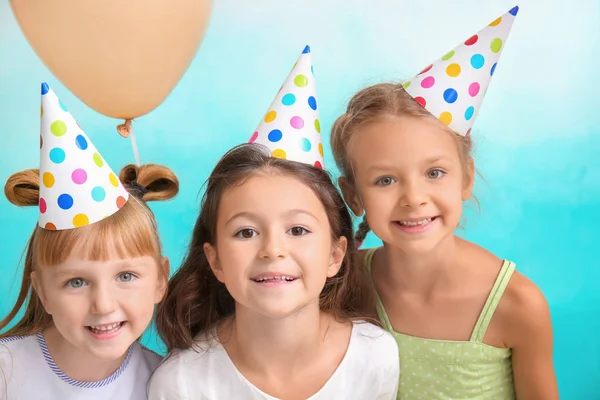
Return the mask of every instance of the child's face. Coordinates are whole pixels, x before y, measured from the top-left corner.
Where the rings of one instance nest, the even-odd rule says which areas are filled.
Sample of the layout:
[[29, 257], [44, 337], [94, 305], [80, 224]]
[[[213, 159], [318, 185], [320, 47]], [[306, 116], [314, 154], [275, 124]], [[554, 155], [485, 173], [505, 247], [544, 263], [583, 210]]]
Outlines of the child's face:
[[77, 348], [102, 359], [117, 359], [125, 354], [130, 345], [143, 333], [152, 319], [154, 307], [162, 298], [165, 292], [167, 283], [165, 278], [168, 274], [168, 260], [164, 258], [160, 267], [155, 258], [149, 256], [121, 259], [115, 256], [106, 261], [89, 261], [74, 254], [61, 264], [49, 267], [41, 266], [32, 276], [35, 288], [47, 312], [52, 315], [54, 325], [63, 338]]
[[352, 136], [348, 147], [349, 157], [357, 184], [353, 187], [345, 180], [340, 181], [346, 199], [356, 215], [361, 215], [364, 209], [371, 228], [376, 235], [385, 242], [400, 248], [407, 252], [420, 252], [429, 251], [453, 233], [460, 221], [462, 212], [462, 203], [471, 196], [473, 165], [470, 160], [466, 162], [467, 174], [460, 160], [456, 140], [437, 122], [422, 118], [390, 118], [367, 125]]
[[283, 319], [309, 305], [318, 307], [320, 294], [327, 278], [337, 275], [346, 251], [346, 239], [342, 237], [333, 243], [327, 214], [320, 200], [311, 189], [296, 179], [283, 175], [266, 173], [253, 175], [243, 183], [230, 188], [223, 194], [219, 206], [216, 241], [215, 245], [205, 244], [205, 252], [217, 279], [225, 284], [229, 292], [236, 302], [236, 313], [242, 309], [268, 318]]

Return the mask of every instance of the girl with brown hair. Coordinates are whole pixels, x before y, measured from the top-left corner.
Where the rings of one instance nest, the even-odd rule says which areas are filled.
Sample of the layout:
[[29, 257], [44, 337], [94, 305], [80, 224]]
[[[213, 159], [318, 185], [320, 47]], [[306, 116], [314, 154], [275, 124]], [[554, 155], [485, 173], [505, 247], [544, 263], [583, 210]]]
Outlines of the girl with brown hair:
[[391, 336], [379, 327], [365, 321], [370, 315], [359, 312], [370, 293], [368, 286], [362, 286], [362, 272], [353, 266], [354, 252], [351, 218], [340, 195], [326, 172], [311, 165], [272, 157], [261, 145], [248, 144], [233, 149], [220, 160], [209, 178], [199, 217], [194, 228], [189, 250], [183, 264], [169, 283], [169, 294], [158, 310], [157, 319], [158, 331], [171, 353], [155, 372], [149, 383], [150, 400], [182, 398], [205, 399], [395, 399], [398, 375], [398, 350]]
[[310, 49], [307, 45], [250, 141], [259, 143], [238, 146], [223, 156], [210, 175], [187, 255], [183, 264], [169, 283], [169, 294], [157, 313], [158, 330], [171, 353], [149, 381], [150, 400], [183, 398], [198, 399], [373, 399], [390, 400], [395, 398], [398, 375], [398, 349], [390, 335], [377, 326], [360, 320], [371, 320], [374, 315], [360, 311], [370, 298], [371, 291], [358, 268], [353, 267], [355, 249], [350, 215], [329, 176], [323, 169], [322, 149]]

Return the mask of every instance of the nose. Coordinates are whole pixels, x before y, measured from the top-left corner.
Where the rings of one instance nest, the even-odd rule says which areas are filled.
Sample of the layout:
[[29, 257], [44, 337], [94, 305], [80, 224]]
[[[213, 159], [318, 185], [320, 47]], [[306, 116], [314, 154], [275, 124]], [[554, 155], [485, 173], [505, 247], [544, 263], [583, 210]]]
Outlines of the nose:
[[94, 286], [91, 292], [91, 312], [94, 314], [104, 315], [109, 314], [116, 310], [117, 301], [115, 295], [112, 290], [108, 287], [104, 286]]
[[406, 181], [402, 187], [402, 193], [400, 199], [402, 207], [409, 207], [414, 208], [422, 206], [427, 204], [427, 197], [428, 199], [427, 188], [425, 187], [425, 183], [418, 179], [412, 179]]
[[261, 247], [259, 253], [259, 258], [264, 259], [275, 259], [284, 258], [287, 256], [287, 252], [284, 237], [283, 239], [281, 234], [274, 232], [268, 232], [262, 235]]

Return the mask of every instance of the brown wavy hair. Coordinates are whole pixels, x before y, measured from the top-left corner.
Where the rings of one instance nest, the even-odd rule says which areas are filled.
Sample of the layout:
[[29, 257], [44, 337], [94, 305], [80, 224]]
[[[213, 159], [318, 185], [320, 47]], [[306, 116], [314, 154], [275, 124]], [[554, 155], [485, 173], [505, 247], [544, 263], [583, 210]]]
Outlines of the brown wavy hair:
[[[354, 133], [362, 127], [388, 117], [407, 117], [431, 119], [438, 120], [433, 115], [418, 103], [406, 92], [401, 84], [391, 83], [380, 83], [365, 88], [356, 93], [349, 102], [345, 113], [338, 117], [332, 126], [330, 143], [335, 161], [343, 176], [350, 184], [354, 184], [354, 178], [352, 168], [348, 159], [346, 146]], [[465, 175], [467, 160], [472, 158], [472, 141], [470, 136], [461, 136], [446, 126], [447, 131], [455, 140]], [[356, 240], [362, 243], [370, 229], [365, 214], [356, 234]], [[474, 201], [478, 204], [477, 200], [474, 196]]]
[[338, 320], [359, 319], [375, 320], [374, 313], [370, 314], [359, 311], [372, 301], [370, 288], [360, 270], [353, 267], [355, 254], [352, 220], [340, 194], [325, 171], [306, 164], [272, 157], [263, 145], [245, 144], [236, 147], [225, 154], [217, 164], [208, 179], [201, 205], [201, 210], [193, 231], [190, 245], [182, 265], [169, 282], [167, 299], [157, 309], [157, 327], [161, 338], [169, 351], [175, 348], [184, 349], [193, 347], [195, 336], [214, 327], [218, 321], [235, 313], [235, 302], [223, 284], [213, 274], [203, 248], [204, 243], [214, 244], [220, 201], [224, 192], [232, 186], [241, 184], [253, 174], [264, 172], [285, 175], [297, 179], [313, 190], [322, 203], [327, 213], [333, 239], [347, 237], [348, 248], [337, 276], [327, 279], [320, 296], [320, 310], [333, 314]]
[[[32, 288], [31, 273], [39, 268], [50, 267], [64, 262], [74, 250], [83, 251], [85, 256], [92, 261], [106, 260], [113, 251], [121, 257], [134, 257], [148, 255], [159, 259], [162, 253], [155, 217], [145, 202], [167, 200], [176, 196], [179, 189], [178, 179], [170, 169], [159, 165], [149, 164], [140, 166], [128, 165], [121, 170], [119, 176], [125, 187], [132, 195], [124, 206], [110, 217], [81, 228], [55, 231], [43, 229], [36, 225], [26, 247], [23, 274], [18, 297], [11, 311], [0, 323], [0, 331], [8, 326], [25, 305], [24, 314], [13, 327], [0, 334], [0, 338], [11, 336], [30, 335], [47, 328], [52, 324], [52, 317], [46, 313], [38, 296]], [[18, 206], [39, 206], [39, 186], [40, 178], [38, 169], [31, 169], [13, 174], [6, 182], [4, 192], [9, 201]]]

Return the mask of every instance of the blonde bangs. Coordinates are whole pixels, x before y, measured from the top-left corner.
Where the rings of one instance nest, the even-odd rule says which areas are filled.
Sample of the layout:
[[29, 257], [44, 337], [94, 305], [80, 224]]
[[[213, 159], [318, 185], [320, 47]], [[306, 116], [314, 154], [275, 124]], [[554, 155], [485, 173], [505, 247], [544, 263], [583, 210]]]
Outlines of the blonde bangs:
[[151, 256], [157, 259], [161, 254], [161, 247], [158, 238], [157, 227], [151, 211], [143, 204], [131, 195], [128, 202], [116, 213], [100, 221], [84, 227], [69, 230], [55, 231], [45, 230], [37, 226], [32, 245], [34, 257], [33, 264], [37, 266], [53, 266], [65, 262], [70, 256], [75, 254], [79, 257], [92, 261], [106, 261], [112, 257], [125, 258], [145, 256]]

